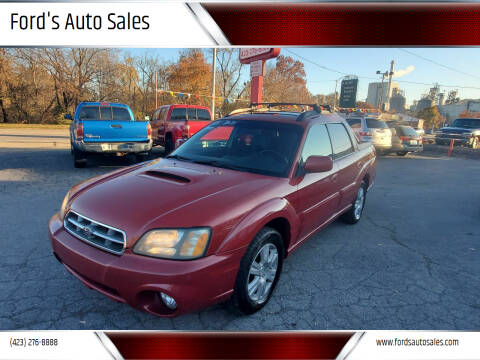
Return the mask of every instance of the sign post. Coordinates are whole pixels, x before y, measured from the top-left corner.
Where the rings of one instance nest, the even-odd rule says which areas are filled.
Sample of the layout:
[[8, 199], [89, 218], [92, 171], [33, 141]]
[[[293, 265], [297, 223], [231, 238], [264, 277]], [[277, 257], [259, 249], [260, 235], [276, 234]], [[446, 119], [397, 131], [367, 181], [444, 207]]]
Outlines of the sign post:
[[280, 48], [242, 48], [239, 52], [239, 59], [242, 64], [250, 64], [251, 88], [251, 94], [250, 99], [251, 103], [261, 103], [262, 101], [263, 80], [265, 65], [265, 61], [268, 59], [277, 57], [280, 52]]

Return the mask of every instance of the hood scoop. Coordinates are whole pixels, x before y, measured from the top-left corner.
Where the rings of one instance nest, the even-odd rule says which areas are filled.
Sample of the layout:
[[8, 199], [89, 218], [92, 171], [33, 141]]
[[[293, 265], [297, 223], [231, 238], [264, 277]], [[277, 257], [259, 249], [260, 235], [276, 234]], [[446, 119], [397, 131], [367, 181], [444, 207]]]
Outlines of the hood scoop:
[[139, 175], [145, 176], [152, 177], [177, 183], [182, 184], [189, 183], [191, 180], [187, 178], [182, 176], [167, 172], [158, 170], [149, 170], [147, 171], [142, 173]]

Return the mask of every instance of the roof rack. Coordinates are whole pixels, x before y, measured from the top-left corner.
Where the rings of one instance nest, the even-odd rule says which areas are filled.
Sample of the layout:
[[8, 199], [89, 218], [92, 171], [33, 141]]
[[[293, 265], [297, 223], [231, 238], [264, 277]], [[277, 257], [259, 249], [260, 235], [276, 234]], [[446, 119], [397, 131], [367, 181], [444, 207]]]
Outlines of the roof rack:
[[[250, 107], [248, 108], [237, 109], [228, 114], [227, 116], [243, 113], [259, 113], [266, 112], [270, 111], [272, 107], [287, 106], [302, 107], [303, 112], [299, 112], [299, 115], [296, 120], [299, 121], [303, 120], [306, 117], [316, 114], [320, 114], [323, 110], [331, 112], [331, 109], [329, 105], [308, 104], [298, 103], [269, 102], [267, 103], [250, 103]], [[305, 107], [310, 107], [314, 110], [309, 111], [305, 111]], [[264, 105], [266, 107], [260, 107]], [[286, 109], [282, 111], [287, 111]]]

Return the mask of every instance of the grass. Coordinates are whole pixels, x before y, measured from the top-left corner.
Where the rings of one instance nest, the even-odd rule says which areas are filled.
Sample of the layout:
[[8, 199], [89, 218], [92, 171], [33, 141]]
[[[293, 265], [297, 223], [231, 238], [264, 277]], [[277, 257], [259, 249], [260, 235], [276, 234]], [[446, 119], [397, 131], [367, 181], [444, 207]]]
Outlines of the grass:
[[3, 128], [21, 128], [26, 129], [30, 128], [45, 129], [65, 129], [70, 128], [68, 124], [63, 125], [51, 124], [29, 124], [9, 123], [0, 123], [0, 129]]

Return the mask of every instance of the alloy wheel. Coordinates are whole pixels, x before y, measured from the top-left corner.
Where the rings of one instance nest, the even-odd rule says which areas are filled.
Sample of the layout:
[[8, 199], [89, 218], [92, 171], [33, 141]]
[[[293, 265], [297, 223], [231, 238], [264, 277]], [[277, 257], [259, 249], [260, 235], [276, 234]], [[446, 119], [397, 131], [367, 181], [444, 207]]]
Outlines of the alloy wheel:
[[256, 254], [250, 266], [249, 273], [247, 279], [247, 293], [251, 301], [257, 304], [262, 304], [268, 299], [278, 270], [278, 249], [273, 243], [267, 243]]

